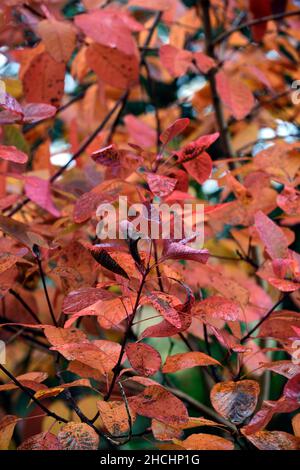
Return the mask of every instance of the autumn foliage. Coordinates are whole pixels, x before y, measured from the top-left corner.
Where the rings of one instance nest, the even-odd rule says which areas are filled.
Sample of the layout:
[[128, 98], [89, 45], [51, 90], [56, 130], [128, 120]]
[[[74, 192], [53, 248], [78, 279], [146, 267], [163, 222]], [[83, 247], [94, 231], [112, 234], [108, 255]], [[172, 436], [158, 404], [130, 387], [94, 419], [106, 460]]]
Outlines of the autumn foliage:
[[[300, 195], [299, 98], [293, 82], [299, 78], [300, 14], [298, 1], [244, 0], [223, 1], [137, 0], [121, 1], [3, 0], [0, 7], [0, 295], [0, 338], [7, 357], [0, 362], [0, 449], [30, 450], [165, 449], [185, 450], [300, 450], [300, 296], [300, 257], [299, 252]], [[204, 246], [197, 249], [189, 238], [143, 239], [131, 235], [126, 239], [101, 240], [97, 235], [99, 204], [108, 203], [117, 208], [120, 196], [126, 196], [129, 204], [141, 203], [147, 209], [152, 202], [190, 204], [195, 214], [200, 204], [204, 206]]]

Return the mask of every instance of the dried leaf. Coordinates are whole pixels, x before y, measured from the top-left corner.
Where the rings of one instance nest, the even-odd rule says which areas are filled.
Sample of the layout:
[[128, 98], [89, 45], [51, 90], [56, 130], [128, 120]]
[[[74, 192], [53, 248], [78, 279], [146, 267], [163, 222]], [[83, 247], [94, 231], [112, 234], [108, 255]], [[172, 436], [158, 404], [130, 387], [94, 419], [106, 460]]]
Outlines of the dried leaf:
[[260, 450], [300, 450], [300, 438], [292, 435], [288, 433], [281, 431], [260, 431], [251, 435], [247, 435], [247, 439]]
[[49, 432], [43, 432], [32, 436], [26, 439], [18, 448], [18, 450], [35, 450], [39, 451], [46, 450], [63, 450], [58, 439], [55, 435]]
[[11, 415], [5, 415], [0, 421], [0, 450], [8, 450], [9, 445], [14, 431], [15, 426], [19, 420], [19, 418], [15, 416]]
[[255, 410], [257, 403], [259, 392], [260, 391], [258, 382], [251, 380], [244, 380], [236, 382], [230, 381], [216, 384], [211, 391], [211, 401], [213, 406], [218, 413], [235, 424], [242, 424], [248, 417], [252, 415]]
[[57, 438], [63, 450], [97, 450], [99, 445], [99, 437], [95, 431], [89, 425], [85, 423], [80, 423], [70, 422], [62, 427], [60, 431], [57, 436]]

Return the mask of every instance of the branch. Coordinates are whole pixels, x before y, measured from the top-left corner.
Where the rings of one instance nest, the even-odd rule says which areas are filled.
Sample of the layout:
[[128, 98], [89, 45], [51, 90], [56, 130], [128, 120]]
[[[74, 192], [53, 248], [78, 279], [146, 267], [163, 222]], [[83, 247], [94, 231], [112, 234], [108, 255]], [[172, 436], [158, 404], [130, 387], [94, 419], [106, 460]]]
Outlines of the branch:
[[243, 343], [250, 338], [253, 333], [266, 321], [273, 312], [284, 300], [290, 293], [286, 293], [276, 302], [262, 319], [240, 340], [241, 344]]
[[55, 317], [54, 313], [50, 299], [46, 283], [46, 281], [43, 269], [42, 264], [39, 247], [36, 245], [33, 246], [33, 251], [36, 257], [40, 274], [42, 281], [44, 291], [49, 311], [51, 317], [53, 322], [54, 326], [58, 327], [58, 323]]
[[274, 21], [289, 17], [300, 15], [300, 9], [292, 11], [283, 12], [266, 16], [248, 21], [226, 31], [225, 31], [212, 41], [213, 46], [214, 46], [222, 42], [234, 33], [241, 30], [258, 24], [265, 23], [269, 21]]
[[21, 304], [31, 316], [35, 321], [38, 325], [39, 324], [41, 323], [38, 317], [35, 313], [31, 308], [20, 295], [19, 293], [14, 290], [15, 289], [10, 288], [9, 291], [9, 293], [15, 297]]
[[32, 401], [42, 409], [48, 416], [53, 418], [61, 422], [68, 423], [68, 420], [51, 411], [42, 403], [35, 397], [31, 390], [26, 387], [15, 377], [1, 364], [0, 365], [0, 369], [6, 375], [25, 393], [30, 397]]

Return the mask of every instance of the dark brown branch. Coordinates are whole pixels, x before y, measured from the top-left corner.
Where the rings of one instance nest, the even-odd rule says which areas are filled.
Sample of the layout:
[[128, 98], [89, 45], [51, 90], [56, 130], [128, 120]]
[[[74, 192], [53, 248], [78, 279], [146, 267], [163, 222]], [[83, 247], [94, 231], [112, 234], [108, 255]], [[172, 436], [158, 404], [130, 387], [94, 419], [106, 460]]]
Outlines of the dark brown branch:
[[33, 249], [38, 265], [39, 271], [42, 281], [44, 291], [49, 311], [51, 317], [53, 322], [54, 326], [58, 327], [58, 324], [53, 310], [48, 291], [46, 283], [45, 275], [43, 269], [42, 264], [39, 247], [36, 245], [34, 245]]
[[274, 21], [289, 17], [300, 15], [300, 10], [295, 10], [293, 11], [282, 12], [280, 13], [274, 14], [259, 18], [257, 18], [241, 24], [224, 32], [217, 37], [217, 38], [212, 41], [213, 46], [214, 46], [222, 42], [234, 33], [241, 30], [258, 24], [265, 23], [269, 21]]
[[57, 420], [58, 421], [66, 423], [68, 422], [66, 419], [51, 411], [42, 403], [35, 397], [31, 390], [26, 387], [12, 374], [1, 364], [0, 365], [0, 370], [7, 376], [25, 393], [30, 397], [32, 401], [44, 411], [48, 416], [53, 418]]
[[28, 304], [25, 301], [18, 292], [17, 293], [14, 289], [10, 288], [9, 291], [9, 293], [15, 297], [21, 304], [31, 316], [37, 324], [39, 324], [41, 323], [38, 317]]

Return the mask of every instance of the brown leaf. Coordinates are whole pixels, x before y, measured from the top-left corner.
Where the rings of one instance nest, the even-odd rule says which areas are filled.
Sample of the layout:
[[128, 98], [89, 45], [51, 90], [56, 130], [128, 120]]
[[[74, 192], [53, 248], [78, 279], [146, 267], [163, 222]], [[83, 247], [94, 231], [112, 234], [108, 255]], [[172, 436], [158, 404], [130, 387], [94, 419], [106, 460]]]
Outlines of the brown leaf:
[[246, 436], [248, 440], [260, 450], [300, 450], [300, 438], [296, 437], [291, 434], [281, 431], [259, 431], [259, 432]]
[[244, 380], [236, 382], [230, 381], [216, 384], [211, 391], [210, 397], [213, 406], [216, 411], [234, 424], [240, 424], [244, 422], [246, 418], [252, 415], [256, 407], [260, 389], [258, 382], [251, 380]]
[[17, 417], [12, 415], [5, 415], [0, 421], [0, 450], [7, 450], [9, 446], [14, 430], [15, 426], [20, 419], [20, 418]]
[[76, 38], [76, 34], [75, 30], [73, 26], [70, 22], [64, 21], [59, 21], [54, 18], [51, 18], [40, 21], [38, 25], [38, 33], [42, 39], [45, 45], [47, 51], [52, 57], [55, 61], [60, 62], [68, 62], [75, 46]]
[[300, 413], [297, 413], [292, 419], [292, 423], [293, 429], [295, 436], [300, 437]]

